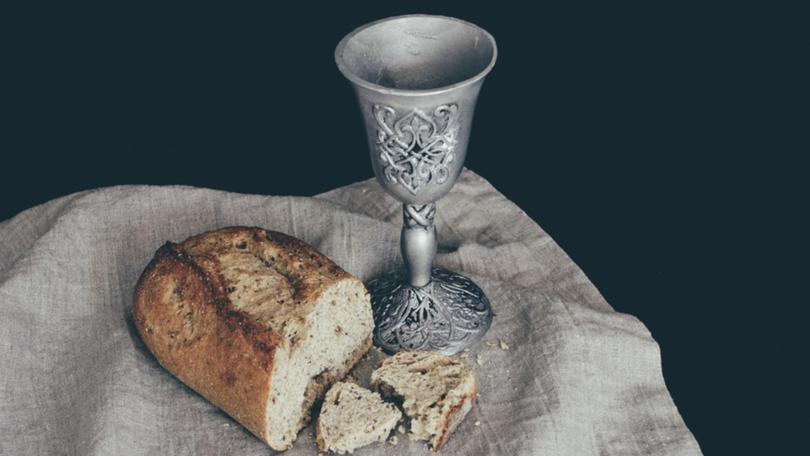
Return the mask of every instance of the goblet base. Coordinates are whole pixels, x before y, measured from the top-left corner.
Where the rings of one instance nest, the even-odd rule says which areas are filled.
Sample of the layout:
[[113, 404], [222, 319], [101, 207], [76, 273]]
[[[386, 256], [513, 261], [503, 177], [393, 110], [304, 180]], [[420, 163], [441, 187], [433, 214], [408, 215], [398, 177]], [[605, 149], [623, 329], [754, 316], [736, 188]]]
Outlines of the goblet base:
[[467, 277], [441, 268], [432, 268], [431, 282], [421, 288], [409, 284], [406, 273], [401, 270], [389, 272], [368, 282], [367, 287], [371, 295], [375, 324], [373, 342], [389, 354], [401, 351], [433, 351], [448, 355], [458, 353], [481, 339], [490, 326], [494, 315], [489, 302], [483, 291]]

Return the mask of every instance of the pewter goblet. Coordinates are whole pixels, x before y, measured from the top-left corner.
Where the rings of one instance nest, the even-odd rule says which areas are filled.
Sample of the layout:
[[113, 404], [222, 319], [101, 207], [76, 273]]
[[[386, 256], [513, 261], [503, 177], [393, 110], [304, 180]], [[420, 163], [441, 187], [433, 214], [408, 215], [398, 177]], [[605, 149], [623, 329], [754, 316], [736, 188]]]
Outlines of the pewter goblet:
[[459, 176], [465, 159], [476, 100], [484, 79], [495, 63], [497, 51], [495, 41], [489, 33], [470, 23], [452, 18], [428, 15], [409, 15], [385, 19], [365, 25], [348, 34], [338, 45], [335, 54], [338, 69], [353, 84], [365, 122], [373, 169], [378, 180], [387, 192], [403, 203], [403, 226], [401, 234], [401, 251], [405, 266], [404, 271], [391, 271], [366, 283], [372, 297], [375, 325], [374, 342], [389, 353], [405, 350], [430, 350], [453, 355], [480, 339], [490, 326], [493, 315], [488, 299], [477, 285], [464, 276], [432, 266], [437, 247], [435, 224], [436, 202], [450, 190]]

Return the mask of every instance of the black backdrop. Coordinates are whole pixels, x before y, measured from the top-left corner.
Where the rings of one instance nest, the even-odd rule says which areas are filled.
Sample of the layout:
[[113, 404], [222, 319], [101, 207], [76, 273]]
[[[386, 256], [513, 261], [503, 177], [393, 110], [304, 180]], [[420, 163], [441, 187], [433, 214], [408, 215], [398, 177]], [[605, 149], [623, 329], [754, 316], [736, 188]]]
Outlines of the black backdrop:
[[249, 193], [309, 195], [371, 176], [364, 135], [352, 92], [334, 66], [333, 48], [344, 34], [368, 21], [396, 14], [427, 12], [458, 16], [483, 26], [496, 37], [501, 55], [480, 96], [467, 165], [485, 177], [543, 226], [582, 268], [617, 311], [632, 313], [645, 322], [661, 345], [665, 378], [685, 421], [709, 455], [732, 447], [771, 454], [799, 424], [776, 424], [785, 406], [762, 381], [777, 380], [781, 391], [796, 383], [785, 350], [798, 343], [799, 299], [784, 292], [803, 278], [783, 261], [799, 257], [797, 217], [807, 210], [799, 154], [807, 154], [808, 49], [800, 14], [774, 1], [760, 5], [669, 2], [546, 2], [530, 7], [499, 1], [484, 5], [391, 1], [366, 4], [342, 2], [203, 7], [80, 8], [74, 5], [5, 14], [10, 25], [4, 58], [4, 120], [0, 168], [0, 220], [49, 199], [83, 189], [119, 184], [189, 184]]

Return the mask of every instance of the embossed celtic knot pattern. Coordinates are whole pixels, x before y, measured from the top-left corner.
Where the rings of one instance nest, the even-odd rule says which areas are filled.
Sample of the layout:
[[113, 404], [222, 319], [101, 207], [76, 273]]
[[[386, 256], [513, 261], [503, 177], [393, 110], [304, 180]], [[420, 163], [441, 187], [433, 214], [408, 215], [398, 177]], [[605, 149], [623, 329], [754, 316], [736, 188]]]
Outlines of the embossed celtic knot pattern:
[[383, 173], [390, 182], [401, 184], [413, 194], [417, 193], [425, 186], [432, 183], [443, 184], [449, 177], [448, 165], [455, 159], [454, 150], [457, 140], [458, 127], [457, 120], [458, 104], [443, 104], [427, 113], [419, 109], [414, 109], [403, 114], [386, 105], [374, 105], [373, 109], [378, 129], [377, 147], [384, 165]]
[[402, 273], [392, 272], [371, 281], [367, 284], [372, 296], [375, 325], [375, 343], [389, 353], [404, 350], [430, 350], [450, 354], [456, 353], [482, 336], [490, 324], [493, 316], [488, 300], [481, 289], [466, 277], [440, 268], [433, 268], [431, 282], [424, 287], [415, 287], [408, 285]]
[[413, 205], [407, 204], [403, 206], [403, 221], [405, 226], [409, 228], [418, 228], [429, 229], [433, 226], [435, 217], [436, 207], [435, 202], [422, 205]]

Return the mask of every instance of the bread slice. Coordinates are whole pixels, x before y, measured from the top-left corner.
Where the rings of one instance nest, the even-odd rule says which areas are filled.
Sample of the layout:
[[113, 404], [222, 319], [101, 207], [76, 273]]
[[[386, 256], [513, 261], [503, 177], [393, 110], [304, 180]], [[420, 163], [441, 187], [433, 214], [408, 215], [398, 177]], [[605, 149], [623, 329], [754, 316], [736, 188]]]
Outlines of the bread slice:
[[372, 385], [380, 390], [384, 397], [400, 400], [405, 413], [410, 419], [411, 437], [428, 441], [434, 451], [440, 450], [450, 435], [470, 410], [478, 392], [478, 385], [474, 371], [461, 362], [448, 356], [429, 352], [400, 352], [383, 361], [380, 367], [372, 373]]
[[136, 287], [133, 310], [135, 324], [144, 342], [163, 366], [186, 384], [230, 415], [275, 450], [287, 450], [296, 438], [298, 431], [308, 423], [311, 406], [329, 385], [344, 375], [370, 347], [373, 322], [369, 297], [362, 283], [305, 243], [287, 235], [257, 228], [232, 227], [201, 234], [179, 244], [169, 243], [160, 248], [142, 275]]
[[326, 394], [316, 426], [316, 440], [320, 451], [332, 451], [340, 454], [351, 453], [356, 449], [375, 442], [384, 442], [402, 417], [401, 412], [392, 404], [383, 401], [379, 394], [368, 390], [353, 383], [339, 382], [334, 384]]

